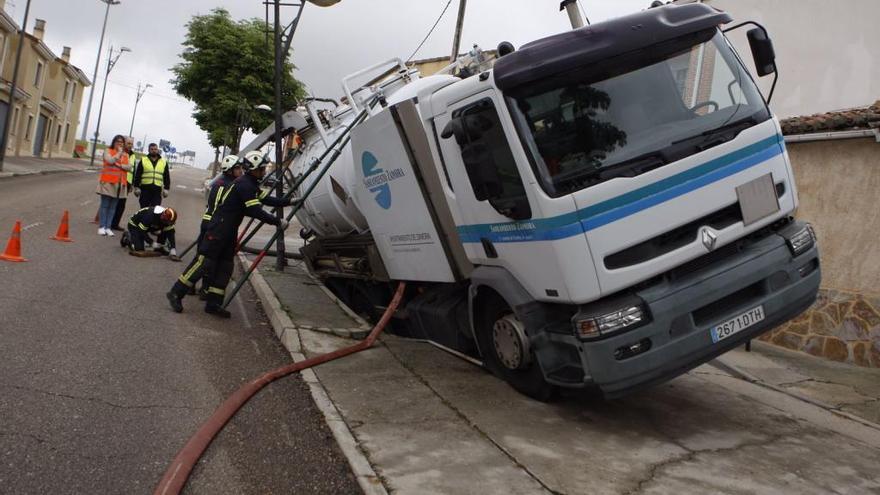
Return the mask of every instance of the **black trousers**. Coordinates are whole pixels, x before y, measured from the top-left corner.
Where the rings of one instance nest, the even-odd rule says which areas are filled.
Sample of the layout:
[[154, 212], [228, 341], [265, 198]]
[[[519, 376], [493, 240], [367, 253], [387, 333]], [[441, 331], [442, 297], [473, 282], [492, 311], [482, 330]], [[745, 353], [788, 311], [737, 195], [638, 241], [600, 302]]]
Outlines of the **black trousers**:
[[126, 204], [126, 197], [124, 196], [119, 198], [113, 218], [111, 223], [111, 227], [120, 228], [120, 222], [123, 216]]
[[[136, 251], [143, 251], [148, 246], [152, 245], [153, 241], [149, 234], [134, 226], [129, 223], [128, 228], [129, 237], [132, 249]], [[164, 246], [168, 237], [160, 232], [157, 237], [156, 241]]]
[[162, 205], [162, 187], [151, 185], [145, 185], [140, 187], [141, 191], [139, 199], [140, 208]]
[[233, 273], [234, 266], [235, 240], [234, 236], [228, 238], [217, 238], [206, 232], [199, 244], [197, 255], [180, 276], [171, 289], [178, 297], [184, 297], [199, 280], [203, 279], [203, 287], [207, 282], [207, 300], [206, 305], [217, 307], [221, 306], [225, 297], [225, 289]]

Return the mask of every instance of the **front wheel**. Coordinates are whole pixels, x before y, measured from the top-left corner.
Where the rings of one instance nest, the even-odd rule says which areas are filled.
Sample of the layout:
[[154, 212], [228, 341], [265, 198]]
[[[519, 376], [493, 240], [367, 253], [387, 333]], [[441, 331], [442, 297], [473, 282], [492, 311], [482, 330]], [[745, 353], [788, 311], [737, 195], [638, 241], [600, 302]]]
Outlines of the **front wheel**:
[[552, 400], [556, 396], [557, 388], [546, 382], [529, 342], [524, 325], [501, 297], [494, 294], [482, 300], [482, 304], [474, 309], [477, 313], [475, 317], [476, 334], [485, 365], [494, 374], [509, 383], [514, 389], [534, 399], [544, 402]]

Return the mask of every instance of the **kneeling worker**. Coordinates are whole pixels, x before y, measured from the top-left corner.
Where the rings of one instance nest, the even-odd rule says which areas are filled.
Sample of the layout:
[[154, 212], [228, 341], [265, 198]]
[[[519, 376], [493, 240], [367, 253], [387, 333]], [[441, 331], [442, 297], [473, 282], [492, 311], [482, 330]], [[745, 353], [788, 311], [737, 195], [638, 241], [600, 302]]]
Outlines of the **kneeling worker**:
[[[175, 239], [175, 224], [177, 217], [175, 210], [159, 206], [150, 206], [141, 209], [132, 216], [128, 223], [128, 230], [122, 241], [123, 247], [127, 244], [130, 249], [129, 254], [140, 257], [151, 257], [165, 254], [164, 249], [167, 243], [169, 249], [167, 253], [172, 260], [179, 261], [177, 257]], [[157, 239], [152, 244], [154, 251], [146, 251], [145, 247], [149, 240], [149, 233], [157, 234]]]
[[244, 216], [250, 216], [270, 225], [279, 225], [283, 229], [287, 228], [289, 222], [277, 218], [262, 209], [262, 204], [275, 207], [291, 205], [295, 201], [265, 196], [260, 192], [259, 183], [265, 173], [265, 167], [269, 163], [261, 153], [254, 151], [247, 153], [241, 165], [245, 174], [237, 179], [226, 189], [207, 226], [204, 235], [198, 245], [197, 256], [185, 270], [166, 295], [174, 312], [183, 312], [182, 299], [200, 278], [208, 277], [208, 290], [205, 312], [226, 318], [232, 315], [222, 307], [225, 290], [234, 268], [234, 258], [238, 230]]

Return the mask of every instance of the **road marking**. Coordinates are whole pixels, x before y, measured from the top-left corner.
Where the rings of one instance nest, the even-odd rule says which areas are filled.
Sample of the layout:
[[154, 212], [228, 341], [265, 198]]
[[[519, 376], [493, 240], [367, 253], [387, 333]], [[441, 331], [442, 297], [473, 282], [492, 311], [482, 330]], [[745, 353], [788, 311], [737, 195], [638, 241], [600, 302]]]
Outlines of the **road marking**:
[[185, 189], [188, 187], [184, 185], [178, 185], [180, 184], [176, 185], [176, 187], [181, 189]]
[[26, 226], [21, 229], [22, 231], [26, 231], [30, 229], [38, 226], [43, 225], [43, 222], [36, 222]]
[[203, 192], [204, 190], [204, 188], [195, 188], [194, 191], [199, 192]]
[[91, 201], [93, 200], [88, 200], [81, 203], [80, 202], [80, 206], [85, 206], [93, 202]]

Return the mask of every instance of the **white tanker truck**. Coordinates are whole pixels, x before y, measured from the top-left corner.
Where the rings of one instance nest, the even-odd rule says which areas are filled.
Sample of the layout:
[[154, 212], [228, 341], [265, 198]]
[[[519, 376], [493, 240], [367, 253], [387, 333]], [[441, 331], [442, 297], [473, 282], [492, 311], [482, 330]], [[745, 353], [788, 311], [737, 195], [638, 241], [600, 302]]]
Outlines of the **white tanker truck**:
[[[810, 226], [791, 218], [798, 204], [794, 178], [778, 123], [742, 62], [720, 28], [732, 18], [701, 3], [660, 7], [538, 40], [516, 51], [502, 45], [491, 69], [479, 53], [442, 74], [423, 78], [400, 62], [389, 78], [352, 90], [351, 81], [379, 68], [373, 67], [344, 80], [346, 103], [322, 114], [309, 105], [310, 125], [301, 131], [306, 143], [292, 167], [300, 175], [375, 94], [384, 99], [352, 133], [351, 142], [309, 195], [298, 216], [307, 242], [302, 252], [309, 268], [357, 312], [372, 318], [386, 307], [395, 280], [408, 281], [408, 290], [395, 329], [480, 359], [488, 369], [528, 396], [547, 400], [557, 388], [597, 387], [609, 398], [676, 376], [798, 315], [815, 301], [820, 279], [818, 249]], [[747, 33], [759, 76], [775, 72], [772, 45], [761, 27]]]

